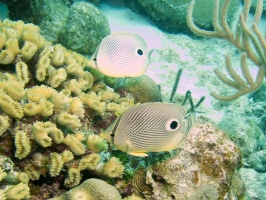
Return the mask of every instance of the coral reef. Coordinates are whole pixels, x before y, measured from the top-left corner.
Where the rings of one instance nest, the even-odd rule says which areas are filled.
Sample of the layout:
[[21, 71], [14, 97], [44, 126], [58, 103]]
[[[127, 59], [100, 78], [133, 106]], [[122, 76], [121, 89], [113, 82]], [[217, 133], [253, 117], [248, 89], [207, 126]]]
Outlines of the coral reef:
[[[0, 194], [7, 199], [26, 199], [40, 196], [40, 190], [47, 199], [59, 194], [52, 189], [49, 183], [52, 179], [55, 186], [60, 189], [64, 186], [70, 188], [77, 186], [84, 176], [101, 176], [108, 181], [112, 178], [123, 178], [124, 167], [117, 157], [99, 155], [108, 149], [107, 143], [97, 135], [106, 128], [125, 110], [135, 105], [133, 98], [122, 98], [101, 82], [96, 81], [93, 75], [88, 71], [87, 64], [88, 59], [77, 53], [73, 52], [58, 44], [54, 46], [41, 35], [39, 27], [32, 24], [26, 24], [21, 21], [12, 21], [7, 19], [0, 22], [0, 88], [0, 131], [1, 143], [0, 154], [11, 158], [16, 168], [16, 173], [22, 175], [11, 179], [9, 170], [0, 159], [1, 168], [0, 175], [4, 185], [0, 190]], [[40, 186], [35, 185], [32, 181], [40, 180]], [[42, 180], [42, 176], [47, 177]], [[21, 188], [25, 192], [20, 192]], [[111, 108], [115, 104], [115, 108]]]

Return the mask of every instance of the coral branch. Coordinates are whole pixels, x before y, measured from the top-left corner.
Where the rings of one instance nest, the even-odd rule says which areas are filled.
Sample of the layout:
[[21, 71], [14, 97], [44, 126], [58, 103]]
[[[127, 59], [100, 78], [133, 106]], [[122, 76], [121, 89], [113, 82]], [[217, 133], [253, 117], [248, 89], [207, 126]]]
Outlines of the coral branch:
[[[193, 33], [200, 36], [222, 38], [226, 39], [239, 49], [245, 53], [241, 53], [241, 68], [244, 78], [243, 80], [236, 72], [231, 65], [230, 57], [226, 55], [226, 68], [231, 78], [226, 77], [226, 75], [220, 72], [220, 70], [215, 69], [215, 73], [221, 81], [229, 86], [238, 90], [235, 94], [225, 97], [215, 94], [217, 93], [212, 92], [211, 95], [220, 100], [233, 100], [241, 96], [255, 91], [259, 89], [264, 79], [265, 74], [266, 62], [266, 40], [262, 33], [258, 29], [258, 24], [261, 18], [263, 0], [258, 0], [255, 14], [253, 22], [251, 27], [247, 26], [248, 16], [251, 4], [251, 0], [245, 0], [243, 11], [239, 16], [239, 21], [237, 25], [235, 33], [230, 28], [227, 21], [227, 12], [230, 5], [231, 0], [226, 0], [224, 1], [220, 17], [219, 16], [219, 0], [215, 0], [213, 19], [213, 23], [214, 31], [207, 31], [199, 28], [194, 24], [193, 19], [193, 9], [196, 1], [192, 0], [190, 4], [187, 13], [187, 23], [189, 27]], [[259, 69], [255, 82], [254, 82], [252, 77], [248, 69], [246, 62], [247, 57], [255, 63]]]

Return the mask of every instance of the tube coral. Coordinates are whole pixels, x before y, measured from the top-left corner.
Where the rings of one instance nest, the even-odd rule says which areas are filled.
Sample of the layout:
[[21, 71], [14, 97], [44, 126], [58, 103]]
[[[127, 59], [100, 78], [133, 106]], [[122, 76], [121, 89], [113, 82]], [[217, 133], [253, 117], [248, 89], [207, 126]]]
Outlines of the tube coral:
[[91, 170], [95, 170], [101, 159], [100, 155], [95, 153], [93, 153], [88, 155], [84, 157], [83, 156], [79, 163], [79, 170], [84, 170], [86, 169]]
[[65, 180], [64, 185], [67, 187], [71, 188], [76, 186], [80, 183], [81, 177], [80, 170], [76, 169], [78, 168], [72, 168], [71, 166], [68, 170], [68, 176]]
[[68, 146], [73, 153], [78, 156], [85, 154], [85, 148], [83, 144], [74, 136], [70, 134], [68, 134], [64, 139], [63, 143]]
[[17, 102], [15, 101], [1, 89], [0, 90], [0, 108], [7, 114], [11, 116], [16, 118], [21, 119], [23, 115], [23, 111], [21, 105]]
[[20, 55], [21, 53], [21, 58], [25, 61], [27, 61], [31, 59], [35, 54], [37, 51], [37, 47], [34, 43], [29, 41], [25, 41], [25, 42], [21, 50]]
[[27, 64], [21, 61], [20, 61], [16, 63], [16, 74], [18, 81], [23, 82], [24, 84], [28, 83], [30, 79], [29, 74], [28, 68]]
[[66, 80], [67, 76], [67, 74], [64, 68], [61, 68], [57, 70], [50, 66], [48, 70], [48, 73], [49, 77], [47, 82], [48, 84], [49, 85], [54, 88], [57, 88], [62, 82]]
[[113, 178], [118, 177], [122, 177], [124, 169], [125, 168], [119, 160], [118, 158], [114, 157], [113, 156], [110, 160], [105, 163], [103, 167], [103, 171], [102, 171], [104, 175], [108, 175], [106, 176]]
[[54, 46], [54, 51], [51, 55], [51, 61], [52, 65], [58, 67], [56, 66], [60, 66], [63, 65], [65, 60], [64, 53], [64, 47], [63, 49], [62, 45], [58, 44]]
[[87, 141], [87, 145], [88, 149], [94, 151], [92, 152], [98, 153], [104, 151], [108, 149], [108, 145], [106, 141], [107, 140], [102, 139], [100, 136], [92, 134], [93, 135], [89, 135]]
[[60, 125], [65, 127], [69, 129], [75, 129], [81, 127], [81, 123], [79, 119], [76, 115], [72, 115], [66, 112], [64, 112], [60, 114], [59, 115], [57, 118], [57, 123]]
[[15, 144], [16, 148], [15, 157], [16, 157], [21, 160], [22, 159], [24, 158], [30, 153], [31, 149], [30, 141], [28, 137], [26, 132], [22, 131], [17, 131], [15, 134]]
[[9, 128], [10, 124], [8, 121], [8, 118], [1, 115], [0, 116], [0, 136]]
[[85, 111], [83, 107], [83, 102], [78, 98], [76, 97], [72, 99], [70, 103], [70, 113], [79, 117], [79, 118], [83, 118], [84, 116]]
[[50, 157], [50, 161], [49, 170], [50, 174], [52, 177], [57, 176], [58, 176], [61, 171], [63, 167], [63, 163], [61, 155], [57, 153], [52, 153]]
[[24, 83], [15, 81], [3, 81], [5, 82], [0, 82], [0, 88], [2, 88], [6, 93], [8, 95], [14, 100], [17, 101], [21, 100], [25, 95], [26, 91], [25, 93], [24, 87]]
[[19, 200], [20, 199], [28, 199], [30, 196], [30, 191], [29, 187], [25, 184], [23, 183], [19, 183], [19, 184], [12, 186], [5, 191], [4, 194], [7, 199]]

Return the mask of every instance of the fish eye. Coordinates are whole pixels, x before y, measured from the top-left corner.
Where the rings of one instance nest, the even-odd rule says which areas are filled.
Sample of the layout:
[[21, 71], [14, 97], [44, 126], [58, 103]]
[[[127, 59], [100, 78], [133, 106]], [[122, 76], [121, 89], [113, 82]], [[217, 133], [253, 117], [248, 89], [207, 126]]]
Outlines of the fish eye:
[[178, 129], [179, 127], [179, 123], [177, 119], [171, 119], [167, 121], [166, 126], [166, 130], [170, 131], [174, 131]]
[[144, 54], [143, 51], [144, 50], [138, 49], [137, 48], [136, 53], [138, 56], [142, 56]]
[[93, 61], [97, 61], [97, 58], [95, 57], [94, 56]]

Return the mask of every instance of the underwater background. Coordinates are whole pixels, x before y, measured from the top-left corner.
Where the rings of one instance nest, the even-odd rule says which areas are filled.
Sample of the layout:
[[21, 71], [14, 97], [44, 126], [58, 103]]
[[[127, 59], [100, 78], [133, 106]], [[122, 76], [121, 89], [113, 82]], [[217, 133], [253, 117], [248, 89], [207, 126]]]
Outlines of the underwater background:
[[[266, 26], [266, 1], [220, 0], [221, 17], [225, 13], [224, 20], [218, 19], [219, 25], [215, 25], [216, 31], [213, 32], [213, 11], [218, 8], [217, 1], [197, 0], [193, 9], [193, 21], [198, 28], [188, 25], [189, 19], [187, 14], [191, 0], [151, 0], [147, 1], [133, 0], [93, 0], [89, 1], [67, 0], [1, 0], [0, 5], [0, 179], [0, 199], [98, 199], [125, 199], [129, 200], [148, 199], [162, 200], [205, 199], [266, 199], [266, 175], [265, 90], [266, 44], [265, 40]], [[205, 95], [205, 99], [197, 109], [197, 121], [185, 142], [178, 148], [169, 152], [149, 153], [149, 157], [136, 157], [118, 150], [98, 136], [103, 132], [126, 110], [141, 103], [162, 101], [169, 102], [179, 68], [182, 72], [174, 100], [177, 104], [181, 104], [187, 91], [191, 91], [194, 103]], [[88, 61], [103, 38], [113, 32], [127, 32], [139, 34], [146, 41], [150, 54], [148, 69], [143, 76], [131, 78], [127, 76], [121, 84], [117, 78], [108, 77], [89, 67]], [[224, 12], [224, 2], [231, 2], [228, 11]], [[241, 15], [243, 22], [238, 22]]]

